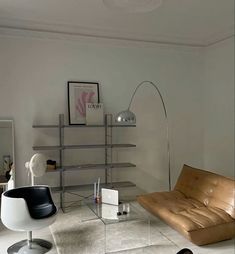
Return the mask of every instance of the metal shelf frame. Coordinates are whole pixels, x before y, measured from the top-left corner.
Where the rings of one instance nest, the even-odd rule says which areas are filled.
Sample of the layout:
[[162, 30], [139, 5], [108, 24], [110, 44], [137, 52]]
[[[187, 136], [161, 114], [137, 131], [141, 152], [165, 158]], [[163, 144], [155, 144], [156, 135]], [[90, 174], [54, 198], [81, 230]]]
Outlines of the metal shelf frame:
[[[100, 127], [104, 128], [106, 126], [104, 125], [64, 125], [61, 127], [66, 128], [95, 128]], [[59, 125], [32, 125], [33, 128], [59, 128]], [[111, 124], [113, 125], [108, 125], [108, 127], [136, 127], [136, 125], [122, 124]]]
[[[60, 113], [59, 118], [59, 125], [33, 125], [32, 128], [55, 128], [59, 130], [59, 145], [53, 146], [33, 146], [33, 150], [55, 150], [59, 151], [59, 167], [54, 170], [47, 170], [48, 173], [59, 173], [59, 187], [52, 187], [52, 191], [59, 192], [60, 194], [60, 206], [63, 212], [65, 212], [64, 207], [64, 195], [66, 191], [76, 190], [79, 191], [90, 190], [93, 188], [93, 184], [78, 185], [72, 186], [66, 186], [65, 184], [64, 173], [81, 170], [104, 170], [105, 176], [105, 182], [101, 183], [101, 187], [116, 188], [134, 187], [136, 185], [131, 182], [113, 182], [112, 175], [112, 170], [116, 169], [134, 167], [137, 165], [127, 162], [117, 163], [113, 163], [112, 158], [112, 148], [121, 148], [136, 147], [136, 145], [130, 144], [113, 144], [112, 140], [113, 132], [113, 127], [134, 127], [137, 125], [127, 125], [113, 124], [113, 119], [111, 114], [105, 114], [105, 125], [64, 125], [64, 115]], [[64, 145], [64, 129], [67, 128], [87, 128], [85, 127], [92, 128], [103, 127], [105, 130], [105, 144], [91, 144], [69, 145]], [[64, 150], [69, 149], [96, 149], [99, 148], [103, 148], [105, 152], [105, 162], [102, 164], [85, 164], [66, 166], [64, 164]]]
[[[124, 188], [133, 187], [137, 186], [133, 183], [129, 181], [125, 181], [123, 182], [116, 182], [105, 184], [106, 183], [101, 183], [101, 188]], [[91, 190], [93, 188], [93, 184], [83, 184], [85, 185], [80, 185], [64, 186], [64, 191], [84, 191]], [[60, 187], [53, 187], [51, 188], [53, 192], [63, 192], [63, 189]]]
[[74, 165], [68, 166], [58, 167], [55, 169], [50, 169], [45, 172], [48, 172], [53, 173], [57, 173], [61, 171], [74, 171], [81, 170], [102, 169], [107, 169], [114, 168], [116, 169], [121, 168], [136, 167], [136, 165], [131, 163], [125, 162], [127, 163], [116, 163], [98, 164], [86, 164]]
[[136, 145], [132, 144], [90, 144], [91, 145], [87, 144], [83, 145], [70, 145], [52, 146], [33, 146], [33, 150], [57, 150], [74, 149], [87, 149], [104, 148], [121, 148], [136, 147]]

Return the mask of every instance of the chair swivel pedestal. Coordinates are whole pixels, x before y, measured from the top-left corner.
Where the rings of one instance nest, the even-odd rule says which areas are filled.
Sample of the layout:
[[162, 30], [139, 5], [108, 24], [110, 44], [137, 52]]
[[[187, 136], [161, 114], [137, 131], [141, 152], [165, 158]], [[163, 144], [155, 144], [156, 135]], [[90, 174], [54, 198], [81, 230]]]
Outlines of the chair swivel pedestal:
[[18, 188], [6, 191], [2, 194], [1, 217], [3, 224], [8, 228], [15, 231], [28, 231], [28, 238], [13, 245], [8, 248], [8, 254], [42, 254], [48, 252], [52, 248], [52, 244], [50, 242], [40, 239], [32, 239], [32, 231], [40, 229], [46, 227], [50, 225], [55, 221], [56, 217], [57, 209], [53, 202], [50, 191], [49, 187], [45, 186], [28, 186], [26, 187]]
[[7, 254], [42, 254], [48, 252], [52, 247], [52, 243], [49, 242], [42, 239], [32, 239], [32, 231], [29, 231], [28, 234], [28, 238], [27, 240], [23, 240], [14, 244], [8, 248], [7, 252], [9, 253]]

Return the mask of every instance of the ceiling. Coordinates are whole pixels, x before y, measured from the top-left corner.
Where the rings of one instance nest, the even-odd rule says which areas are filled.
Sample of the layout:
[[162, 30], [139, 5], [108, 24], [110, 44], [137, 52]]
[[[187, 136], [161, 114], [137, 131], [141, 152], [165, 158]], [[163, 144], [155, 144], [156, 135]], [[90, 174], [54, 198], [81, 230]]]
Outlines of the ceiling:
[[0, 29], [15, 29], [51, 32], [57, 33], [119, 39], [137, 41], [162, 43], [177, 44], [196, 46], [206, 46], [229, 37], [234, 36], [234, 0], [164, 0], [160, 7], [150, 12], [144, 13], [127, 13], [109, 9], [104, 5], [102, 0], [0, 0]]

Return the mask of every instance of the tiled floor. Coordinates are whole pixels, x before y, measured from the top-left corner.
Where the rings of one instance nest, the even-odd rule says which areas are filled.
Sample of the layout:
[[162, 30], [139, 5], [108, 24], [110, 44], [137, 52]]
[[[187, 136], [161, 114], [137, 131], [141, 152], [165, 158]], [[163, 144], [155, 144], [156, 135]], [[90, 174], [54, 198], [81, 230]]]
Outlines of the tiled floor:
[[[184, 248], [190, 248], [194, 254], [235, 254], [235, 239], [226, 241], [201, 247], [196, 246], [188, 241], [178, 233], [172, 229], [164, 223], [154, 217], [151, 218], [153, 219], [152, 224], [158, 224], [154, 226], [151, 233], [153, 236], [159, 234], [159, 233], [170, 241], [170, 248], [163, 244], [159, 242], [155, 245], [149, 247], [145, 249], [138, 249], [116, 252], [122, 254], [150, 254], [154, 253], [163, 254], [171, 254], [176, 253], [179, 249]], [[14, 232], [7, 229], [0, 222], [0, 254], [7, 254], [7, 248], [14, 243], [26, 238], [26, 234], [22, 232]], [[53, 243], [53, 249], [47, 254], [57, 254], [57, 252], [53, 238], [50, 231], [49, 227], [45, 228], [45, 229], [34, 232], [33, 237], [37, 238], [41, 238], [49, 241]], [[77, 253], [65, 253], [68, 254], [78, 254], [80, 253], [79, 249]], [[66, 215], [61, 214], [61, 216], [67, 216], [70, 214], [66, 212]], [[158, 233], [153, 231], [157, 229]], [[94, 253], [88, 253], [91, 254], [96, 254]]]

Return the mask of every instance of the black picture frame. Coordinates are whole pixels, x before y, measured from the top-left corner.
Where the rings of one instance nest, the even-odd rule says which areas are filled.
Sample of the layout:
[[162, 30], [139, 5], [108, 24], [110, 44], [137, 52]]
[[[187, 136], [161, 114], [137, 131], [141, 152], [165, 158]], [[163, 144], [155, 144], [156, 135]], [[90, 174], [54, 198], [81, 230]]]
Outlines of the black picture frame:
[[99, 103], [100, 102], [99, 93], [99, 83], [97, 82], [81, 81], [68, 81], [67, 83], [68, 95], [68, 111], [69, 125], [85, 125], [86, 123], [86, 116], [85, 111], [86, 107], [86, 103], [91, 102], [95, 103]]

